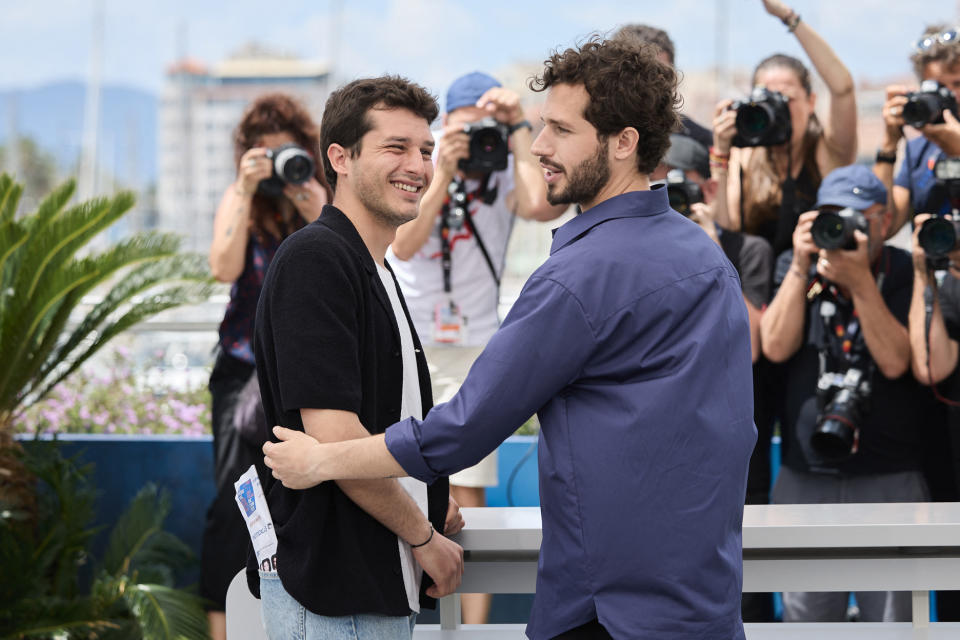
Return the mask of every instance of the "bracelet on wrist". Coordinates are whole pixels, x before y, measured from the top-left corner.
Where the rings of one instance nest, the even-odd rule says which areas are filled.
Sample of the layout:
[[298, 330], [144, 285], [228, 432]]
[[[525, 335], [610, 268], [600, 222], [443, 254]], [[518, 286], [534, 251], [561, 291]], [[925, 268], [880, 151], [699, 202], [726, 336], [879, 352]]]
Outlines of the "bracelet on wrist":
[[532, 132], [533, 128], [531, 123], [525, 119], [521, 121], [508, 127], [509, 136], [521, 129], [526, 129]]
[[897, 158], [897, 154], [896, 150], [891, 152], [887, 152], [882, 150], [878, 150], [875, 157], [875, 162], [880, 163], [895, 164]]
[[424, 542], [417, 544], [410, 544], [411, 549], [419, 548], [424, 546], [430, 542], [434, 536], [435, 530], [431, 522], [430, 525], [430, 532], [428, 538]]
[[725, 152], [721, 152], [714, 146], [710, 146], [708, 151], [711, 157], [715, 157], [719, 159], [730, 159], [730, 151]]
[[718, 169], [727, 170], [729, 167], [729, 160], [717, 159], [711, 157], [709, 161], [709, 167], [712, 169]]
[[787, 26], [787, 32], [792, 33], [795, 31], [801, 20], [801, 16], [797, 13], [791, 10], [791, 13], [782, 20], [783, 24]]
[[791, 265], [789, 272], [792, 273], [800, 278], [805, 281], [807, 280], [808, 276], [805, 272], [796, 265]]

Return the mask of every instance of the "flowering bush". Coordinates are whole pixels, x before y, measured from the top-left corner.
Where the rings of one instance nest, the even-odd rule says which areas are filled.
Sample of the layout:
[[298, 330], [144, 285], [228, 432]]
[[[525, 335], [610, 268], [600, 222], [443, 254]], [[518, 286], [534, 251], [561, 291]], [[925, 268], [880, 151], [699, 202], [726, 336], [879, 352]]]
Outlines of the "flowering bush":
[[150, 386], [144, 380], [141, 368], [134, 367], [130, 352], [121, 346], [97, 366], [83, 367], [54, 388], [44, 400], [29, 407], [16, 422], [15, 431], [28, 434], [85, 433], [201, 436], [211, 433], [211, 398], [205, 384], [180, 390]]

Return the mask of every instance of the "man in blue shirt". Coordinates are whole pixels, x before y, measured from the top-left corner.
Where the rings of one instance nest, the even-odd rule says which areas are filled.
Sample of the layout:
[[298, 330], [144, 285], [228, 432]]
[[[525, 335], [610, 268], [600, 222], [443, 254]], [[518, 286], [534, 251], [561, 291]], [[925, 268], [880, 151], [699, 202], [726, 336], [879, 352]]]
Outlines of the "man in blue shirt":
[[743, 639], [739, 606], [742, 583], [741, 525], [748, 462], [754, 443], [749, 323], [736, 273], [719, 248], [696, 224], [670, 209], [665, 187], [650, 188], [649, 178], [669, 144], [669, 132], [676, 127], [676, 75], [647, 44], [594, 40], [552, 56], [533, 88], [549, 91], [541, 114], [545, 127], [531, 147], [544, 170], [550, 203], [579, 203], [583, 212], [555, 232], [550, 258], [532, 275], [507, 317], [476, 362], [456, 397], [430, 411], [423, 421], [408, 419], [391, 426], [382, 436], [322, 445], [299, 432], [275, 429], [281, 443], [265, 444], [266, 462], [286, 487], [305, 488], [330, 479], [410, 475], [425, 481], [473, 465], [537, 411], [541, 424], [539, 460], [543, 534], [536, 596], [527, 631], [532, 639], [569, 638]]
[[[887, 99], [882, 111], [885, 124], [884, 140], [877, 154], [874, 172], [884, 183], [891, 195], [893, 219], [888, 235], [894, 235], [910, 218], [911, 213], [949, 214], [949, 203], [942, 193], [937, 193], [934, 169], [937, 159], [960, 156], [960, 122], [951, 110], [943, 110], [941, 123], [925, 125], [918, 130], [921, 135], [906, 142], [904, 160], [895, 179], [893, 173], [899, 141], [904, 137], [903, 127], [906, 123], [902, 112], [907, 102], [907, 86], [892, 85], [886, 88]], [[919, 81], [933, 81], [949, 89], [956, 97], [960, 97], [960, 27], [950, 27], [944, 24], [934, 24], [927, 27], [923, 35], [915, 44], [911, 60]]]

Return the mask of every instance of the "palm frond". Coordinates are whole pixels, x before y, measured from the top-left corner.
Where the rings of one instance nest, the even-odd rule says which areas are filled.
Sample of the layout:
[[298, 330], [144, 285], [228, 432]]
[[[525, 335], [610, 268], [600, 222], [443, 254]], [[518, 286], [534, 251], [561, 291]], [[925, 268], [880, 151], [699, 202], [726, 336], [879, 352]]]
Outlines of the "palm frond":
[[207, 618], [199, 598], [183, 591], [172, 589], [161, 585], [137, 584], [127, 586], [123, 595], [131, 611], [141, 627], [144, 638], [163, 640], [178, 640], [182, 638], [199, 639], [209, 638]]
[[4, 173], [0, 175], [0, 223], [12, 221], [15, 216], [23, 190], [23, 186], [14, 182], [13, 178], [9, 175]]

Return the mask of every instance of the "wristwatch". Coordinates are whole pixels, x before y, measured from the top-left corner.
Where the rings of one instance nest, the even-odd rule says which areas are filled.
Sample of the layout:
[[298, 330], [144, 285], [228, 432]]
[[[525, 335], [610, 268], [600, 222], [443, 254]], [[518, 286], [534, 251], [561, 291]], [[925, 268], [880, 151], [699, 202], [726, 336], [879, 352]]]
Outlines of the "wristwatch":
[[533, 128], [531, 123], [527, 120], [523, 120], [520, 122], [509, 126], [508, 129], [509, 134], [511, 135], [520, 129], [525, 128], [532, 132]]
[[890, 152], [886, 152], [882, 150], [878, 150], [875, 159], [875, 163], [880, 163], [895, 164], [897, 157], [896, 151]]

